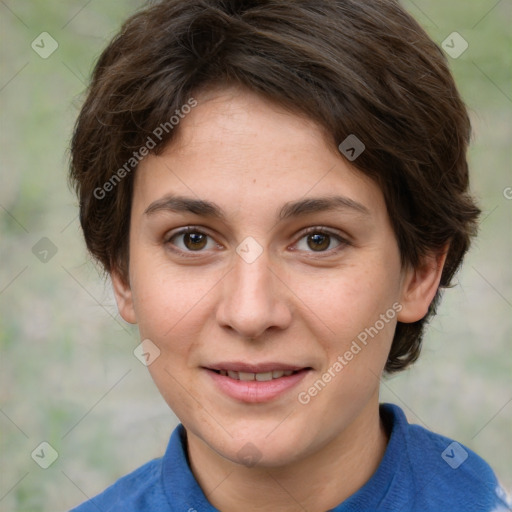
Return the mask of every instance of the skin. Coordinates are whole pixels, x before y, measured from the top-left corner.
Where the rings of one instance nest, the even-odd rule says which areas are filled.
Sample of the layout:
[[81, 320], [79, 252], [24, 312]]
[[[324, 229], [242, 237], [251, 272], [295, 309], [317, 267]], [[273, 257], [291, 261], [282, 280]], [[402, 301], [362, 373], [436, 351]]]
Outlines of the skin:
[[[127, 322], [139, 324], [141, 339], [149, 339], [160, 349], [160, 356], [148, 367], [160, 392], [186, 428], [191, 468], [211, 504], [225, 512], [244, 510], [273, 511], [323, 511], [336, 506], [367, 482], [380, 463], [388, 440], [378, 413], [379, 384], [397, 321], [412, 322], [424, 317], [437, 289], [444, 260], [443, 254], [429, 256], [416, 270], [403, 265], [380, 187], [352, 167], [328, 141], [322, 129], [309, 119], [286, 111], [255, 94], [239, 89], [223, 89], [197, 95], [198, 105], [180, 122], [178, 136], [160, 156], [150, 155], [137, 168], [131, 216], [129, 278], [113, 273], [112, 278], [120, 313]], [[250, 403], [235, 400], [219, 391], [205, 367], [219, 361], [282, 362], [312, 368], [297, 386], [268, 402]], [[298, 403], [297, 393], [308, 390], [349, 347], [360, 332], [374, 324], [396, 302], [403, 309], [307, 404]], [[341, 195], [363, 206], [366, 212], [347, 207], [334, 211], [319, 211], [279, 221], [278, 212], [287, 201]], [[212, 201], [223, 210], [223, 219], [162, 208], [146, 213], [148, 207], [169, 194]], [[247, 237], [253, 237], [263, 252], [250, 264], [235, 251]], [[193, 226], [204, 244], [199, 250], [185, 235], [174, 236], [180, 228]], [[252, 467], [243, 465], [238, 452], [250, 442], [256, 456]], [[334, 233], [321, 239], [320, 250], [304, 230], [317, 227]], [[336, 233], [347, 241], [339, 243]]]

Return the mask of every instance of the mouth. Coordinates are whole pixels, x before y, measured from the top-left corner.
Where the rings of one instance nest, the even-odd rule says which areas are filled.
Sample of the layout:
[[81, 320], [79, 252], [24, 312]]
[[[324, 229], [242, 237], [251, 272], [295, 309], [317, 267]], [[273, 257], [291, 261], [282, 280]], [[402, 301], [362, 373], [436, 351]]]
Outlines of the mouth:
[[220, 363], [213, 366], [203, 368], [214, 382], [218, 390], [234, 400], [249, 403], [259, 403], [271, 401], [297, 386], [313, 368], [277, 363], [270, 363], [255, 365], [249, 365], [241, 363]]
[[303, 370], [298, 370], [294, 371], [290, 370], [276, 370], [265, 372], [258, 372], [258, 373], [238, 371], [224, 370], [218, 370], [212, 369], [212, 371], [222, 376], [228, 377], [235, 380], [239, 380], [248, 382], [252, 381], [265, 382], [290, 376], [297, 373]]

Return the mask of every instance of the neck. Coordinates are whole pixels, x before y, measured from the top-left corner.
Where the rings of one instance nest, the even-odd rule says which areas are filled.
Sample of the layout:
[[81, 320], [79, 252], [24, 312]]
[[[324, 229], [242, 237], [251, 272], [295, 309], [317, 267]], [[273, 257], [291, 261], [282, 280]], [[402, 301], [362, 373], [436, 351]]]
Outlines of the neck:
[[222, 457], [196, 436], [187, 431], [189, 458], [192, 470], [203, 491], [212, 505], [224, 512], [234, 512], [247, 508], [247, 504], [251, 504], [252, 508], [261, 512], [280, 510], [286, 512], [307, 510], [311, 512], [323, 512], [337, 506], [363, 486], [370, 478], [377, 468], [384, 454], [388, 440], [386, 431], [380, 420], [377, 394], [347, 428], [315, 453], [304, 456], [302, 459], [281, 467], [248, 468]]

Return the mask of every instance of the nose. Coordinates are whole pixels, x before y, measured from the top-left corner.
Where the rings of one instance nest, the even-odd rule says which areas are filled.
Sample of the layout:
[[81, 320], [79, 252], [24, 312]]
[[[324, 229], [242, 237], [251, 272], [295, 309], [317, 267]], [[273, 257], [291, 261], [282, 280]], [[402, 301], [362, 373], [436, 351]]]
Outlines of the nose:
[[221, 291], [222, 295], [216, 314], [218, 324], [222, 327], [234, 331], [242, 338], [258, 340], [268, 330], [285, 329], [289, 326], [292, 318], [288, 296], [288, 288], [278, 276], [276, 271], [271, 268], [265, 251], [256, 260], [249, 263], [237, 254], [234, 255], [234, 267], [227, 274], [223, 280]]

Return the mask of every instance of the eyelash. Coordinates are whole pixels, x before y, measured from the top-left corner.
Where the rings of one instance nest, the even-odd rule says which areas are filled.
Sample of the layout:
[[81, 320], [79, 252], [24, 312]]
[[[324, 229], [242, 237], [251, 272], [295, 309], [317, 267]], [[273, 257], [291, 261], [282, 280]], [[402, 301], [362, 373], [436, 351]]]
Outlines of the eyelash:
[[344, 237], [337, 232], [326, 228], [320, 227], [310, 227], [303, 231], [300, 237], [295, 245], [301, 240], [309, 235], [314, 234], [319, 234], [326, 235], [336, 240], [339, 244], [337, 247], [323, 251], [306, 251], [315, 257], [322, 257], [322, 255], [331, 256], [334, 254], [336, 254], [345, 248], [352, 244]]
[[[312, 227], [305, 229], [294, 245], [295, 245], [304, 238], [312, 234], [319, 234], [326, 235], [335, 239], [339, 244], [336, 248], [323, 251], [306, 251], [311, 254], [311, 257], [326, 257], [322, 255], [331, 256], [339, 252], [348, 246], [352, 245], [349, 241], [338, 233], [322, 227]], [[165, 240], [165, 244], [176, 247], [171, 241], [177, 237], [191, 233], [204, 235], [213, 239], [213, 238], [198, 227], [193, 226], [189, 226], [169, 235]], [[193, 253], [201, 254], [204, 250], [193, 251], [187, 250], [187, 251], [177, 248], [172, 248], [172, 251], [178, 253], [184, 257], [197, 257]]]

